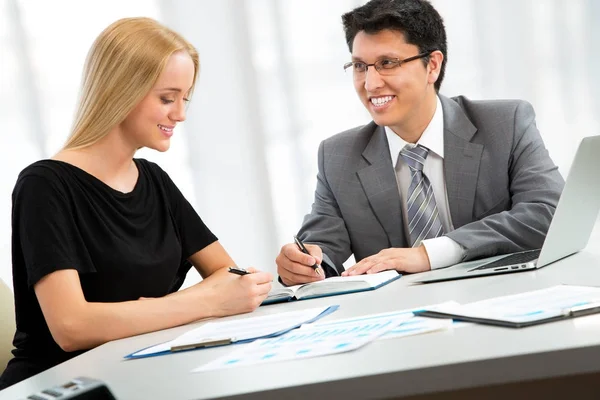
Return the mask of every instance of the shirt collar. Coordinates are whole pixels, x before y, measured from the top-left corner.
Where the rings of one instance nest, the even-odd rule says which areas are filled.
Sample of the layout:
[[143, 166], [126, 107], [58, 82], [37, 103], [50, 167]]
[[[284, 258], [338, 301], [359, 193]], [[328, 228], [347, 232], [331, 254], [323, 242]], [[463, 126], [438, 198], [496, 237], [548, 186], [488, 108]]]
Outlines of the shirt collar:
[[[443, 110], [440, 99], [436, 95], [436, 109], [432, 118], [427, 127], [426, 127], [417, 143], [427, 148], [431, 151], [435, 153], [443, 159], [444, 157], [444, 146], [443, 123]], [[386, 126], [384, 127], [388, 142], [392, 161], [395, 168], [397, 163], [399, 152], [409, 143], [393, 132], [391, 128]]]

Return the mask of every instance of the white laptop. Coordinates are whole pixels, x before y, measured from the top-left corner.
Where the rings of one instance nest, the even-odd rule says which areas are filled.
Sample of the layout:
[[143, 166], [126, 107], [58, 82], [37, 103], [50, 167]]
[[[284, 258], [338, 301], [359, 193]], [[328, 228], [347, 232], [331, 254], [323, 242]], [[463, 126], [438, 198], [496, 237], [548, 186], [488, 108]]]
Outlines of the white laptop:
[[600, 208], [600, 136], [591, 136], [583, 139], [578, 148], [542, 248], [540, 249], [502, 255], [462, 263], [443, 269], [422, 273], [422, 277], [413, 281], [425, 283], [517, 272], [537, 269], [580, 251], [586, 246], [597, 219]]

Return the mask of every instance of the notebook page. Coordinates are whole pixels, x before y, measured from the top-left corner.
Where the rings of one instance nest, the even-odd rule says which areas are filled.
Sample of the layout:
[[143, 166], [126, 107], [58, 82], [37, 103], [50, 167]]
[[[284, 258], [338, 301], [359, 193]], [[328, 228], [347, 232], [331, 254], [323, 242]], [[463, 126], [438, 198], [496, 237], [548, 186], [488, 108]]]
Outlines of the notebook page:
[[375, 274], [370, 274], [351, 276], [341, 276], [333, 277], [303, 285], [296, 291], [299, 298], [316, 295], [322, 295], [340, 293], [351, 291], [362, 290], [373, 288], [398, 277], [399, 275], [395, 270], [390, 271], [386, 271]]
[[340, 284], [352, 282], [364, 282], [370, 287], [374, 287], [379, 285], [385, 282], [398, 276], [397, 271], [393, 270], [389, 270], [374, 274], [367, 274], [351, 276], [338, 276], [325, 279], [321, 281], [314, 282], [299, 286], [318, 286], [331, 284], [336, 283], [340, 283]]

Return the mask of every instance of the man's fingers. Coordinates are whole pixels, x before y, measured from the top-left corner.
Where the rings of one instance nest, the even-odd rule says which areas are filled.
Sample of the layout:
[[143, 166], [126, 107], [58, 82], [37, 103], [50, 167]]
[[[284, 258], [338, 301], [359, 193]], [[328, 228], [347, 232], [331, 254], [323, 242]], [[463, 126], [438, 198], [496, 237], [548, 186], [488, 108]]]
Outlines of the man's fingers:
[[[301, 252], [295, 244], [288, 244], [283, 247], [282, 251], [285, 257], [294, 262], [308, 266], [311, 266], [317, 263], [316, 257]], [[313, 247], [317, 247], [319, 246], [306, 245]]]
[[283, 283], [288, 286], [302, 284], [311, 282], [321, 280], [320, 278], [295, 275], [288, 272], [284, 273], [280, 273], [280, 277], [281, 277]]
[[286, 277], [283, 276], [285, 275], [280, 274], [280, 277], [283, 284], [287, 286], [291, 286], [295, 285], [295, 282], [292, 280]]
[[314, 253], [314, 256], [302, 253], [295, 244], [285, 244], [276, 259], [276, 263], [278, 267], [277, 271], [283, 283], [287, 285], [293, 285], [323, 280], [324, 276], [319, 274], [311, 267], [318, 263], [322, 256], [321, 249], [315, 245], [306, 245], [309, 252]]
[[297, 275], [300, 275], [308, 277], [317, 277], [319, 276], [316, 270], [311, 267], [297, 263], [293, 262], [289, 262], [285, 267], [287, 269], [291, 272]]
[[395, 269], [394, 266], [389, 264], [385, 262], [381, 262], [371, 266], [371, 268], [365, 273], [369, 274], [373, 274], [381, 272], [386, 270], [390, 270]]
[[313, 258], [315, 258], [316, 263], [321, 264], [323, 257], [321, 248], [317, 245], [306, 244], [305, 246]]
[[348, 276], [361, 275], [363, 274], [371, 268], [371, 263], [364, 263], [360, 265], [358, 265], [358, 264], [352, 267], [348, 271]]
[[375, 256], [371, 256], [364, 259], [347, 270], [349, 276], [355, 275], [359, 275], [363, 274], [370, 269], [373, 265], [377, 263], [377, 260]]
[[287, 285], [294, 284], [298, 284], [310, 282], [318, 281], [323, 279], [323, 277], [318, 275], [314, 269], [295, 263], [290, 262], [283, 268], [279, 268], [279, 274], [282, 279]]
[[[311, 268], [313, 264], [304, 264], [304, 263], [295, 261], [286, 256], [284, 249], [285, 249], [285, 245], [284, 248], [277, 258], [276, 262], [278, 266], [278, 272], [280, 276], [284, 276], [286, 270], [293, 274], [300, 275], [304, 277], [319, 277], [315, 269]], [[308, 260], [315, 259], [302, 253], [300, 253], [300, 256], [308, 257]]]

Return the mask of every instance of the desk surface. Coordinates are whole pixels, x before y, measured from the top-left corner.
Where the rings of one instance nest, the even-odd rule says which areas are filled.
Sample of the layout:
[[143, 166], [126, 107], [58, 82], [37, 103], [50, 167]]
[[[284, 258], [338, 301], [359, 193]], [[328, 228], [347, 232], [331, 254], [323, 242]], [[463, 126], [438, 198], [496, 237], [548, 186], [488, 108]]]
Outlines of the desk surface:
[[[409, 337], [376, 341], [356, 351], [338, 355], [200, 373], [189, 373], [192, 369], [231, 351], [231, 347], [212, 348], [140, 360], [123, 360], [123, 356], [143, 347], [171, 339], [191, 328], [186, 326], [110, 342], [0, 392], [0, 400], [24, 397], [36, 391], [66, 382], [76, 376], [88, 376], [105, 381], [118, 399], [198, 399], [242, 396], [246, 398], [305, 398], [316, 395], [347, 399], [403, 396], [579, 374], [600, 372], [600, 314], [520, 329], [503, 328], [479, 325]], [[544, 288], [557, 284], [600, 285], [600, 252], [594, 247], [600, 234], [598, 226], [586, 250], [536, 271], [429, 284], [413, 284], [409, 275], [375, 291], [260, 307], [255, 313], [231, 318], [243, 318], [324, 305], [339, 304], [341, 309], [326, 318], [330, 320], [365, 314], [403, 309], [452, 300], [464, 303], [497, 296]]]

